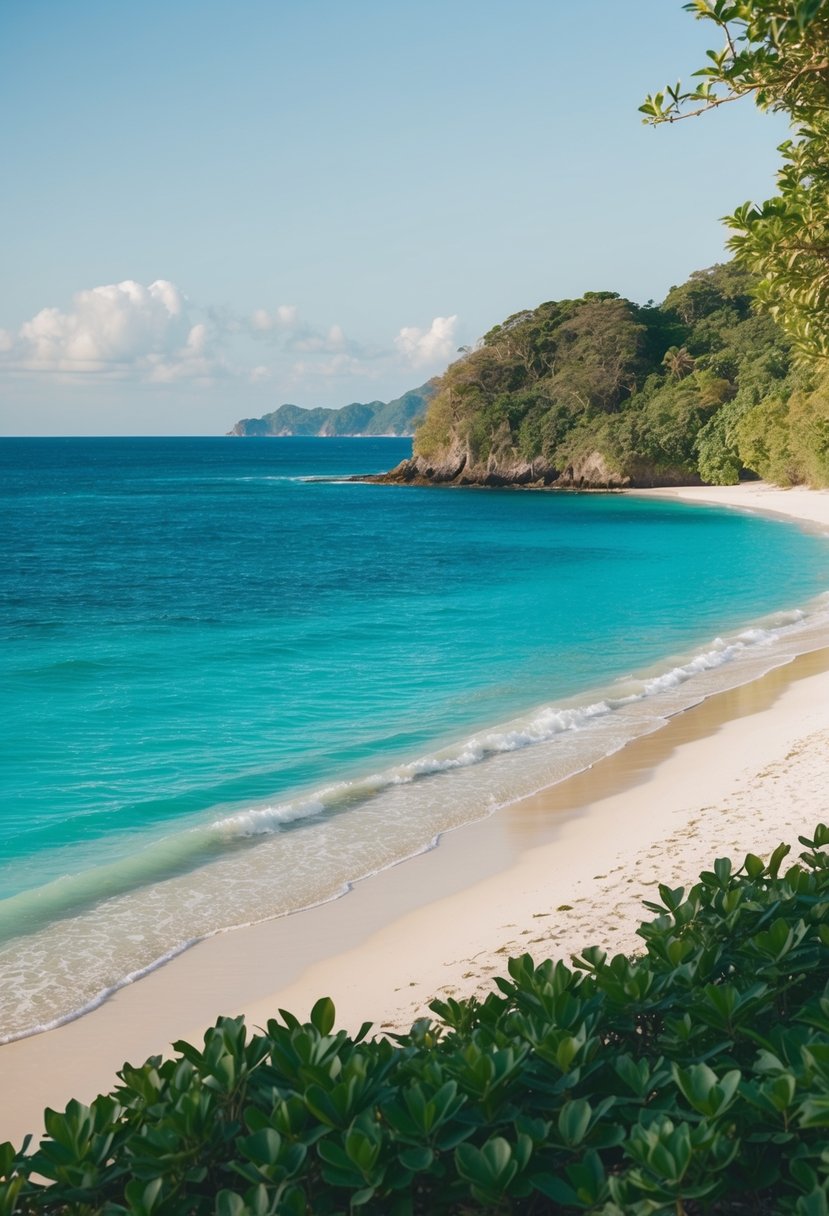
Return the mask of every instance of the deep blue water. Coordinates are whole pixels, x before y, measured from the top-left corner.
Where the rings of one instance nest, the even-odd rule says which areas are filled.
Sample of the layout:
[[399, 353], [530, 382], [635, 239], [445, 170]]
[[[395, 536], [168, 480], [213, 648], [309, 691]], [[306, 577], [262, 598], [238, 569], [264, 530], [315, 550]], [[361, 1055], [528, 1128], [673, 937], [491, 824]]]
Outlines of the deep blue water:
[[[135, 855], [144, 845], [265, 806], [283, 807], [334, 783], [360, 779], [456, 746], [470, 735], [707, 645], [716, 637], [764, 614], [804, 604], [829, 586], [827, 542], [789, 526], [746, 515], [618, 496], [384, 487], [340, 482], [340, 476], [385, 469], [409, 453], [406, 440], [8, 439], [0, 442], [0, 914], [4, 898]], [[200, 864], [195, 845], [173, 869]], [[11, 904], [6, 933], [23, 929]]]

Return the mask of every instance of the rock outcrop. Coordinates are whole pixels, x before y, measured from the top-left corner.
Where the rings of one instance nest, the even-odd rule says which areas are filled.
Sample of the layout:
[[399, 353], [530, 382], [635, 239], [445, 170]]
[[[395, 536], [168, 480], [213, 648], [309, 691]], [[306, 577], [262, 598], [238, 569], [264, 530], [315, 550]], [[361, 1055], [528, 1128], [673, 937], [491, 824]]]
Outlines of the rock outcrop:
[[699, 479], [689, 475], [686, 470], [653, 467], [640, 460], [624, 471], [617, 470], [600, 451], [591, 451], [565, 469], [557, 468], [542, 460], [500, 459], [491, 456], [485, 463], [476, 463], [463, 445], [455, 444], [433, 461], [419, 454], [404, 461], [388, 472], [359, 479], [386, 484], [439, 485], [542, 488], [585, 490], [604, 490], [696, 484], [700, 484]]

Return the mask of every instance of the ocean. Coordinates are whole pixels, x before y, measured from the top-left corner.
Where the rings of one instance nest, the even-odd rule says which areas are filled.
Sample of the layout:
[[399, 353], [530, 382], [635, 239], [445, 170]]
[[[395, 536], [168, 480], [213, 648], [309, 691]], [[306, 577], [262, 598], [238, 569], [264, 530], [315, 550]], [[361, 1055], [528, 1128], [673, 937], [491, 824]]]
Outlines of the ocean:
[[829, 638], [829, 545], [825, 536], [760, 516], [617, 495], [384, 486], [349, 482], [349, 475], [384, 470], [409, 454], [409, 442], [390, 439], [112, 439], [0, 440], [0, 749], [0, 1042], [62, 1022], [206, 935], [335, 898], [361, 878], [429, 847], [444, 831], [483, 816], [590, 764], [722, 688], [745, 682]]

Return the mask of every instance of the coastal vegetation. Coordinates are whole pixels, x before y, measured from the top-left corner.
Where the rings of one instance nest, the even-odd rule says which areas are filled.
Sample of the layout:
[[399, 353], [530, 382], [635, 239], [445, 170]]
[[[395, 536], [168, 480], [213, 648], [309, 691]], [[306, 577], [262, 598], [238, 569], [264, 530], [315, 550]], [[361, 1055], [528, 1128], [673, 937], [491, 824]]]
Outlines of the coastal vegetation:
[[716, 29], [722, 43], [710, 51], [691, 89], [677, 83], [649, 96], [641, 108], [647, 123], [673, 123], [749, 96], [763, 110], [786, 114], [793, 132], [782, 145], [776, 196], [760, 204], [744, 203], [727, 219], [736, 262], [694, 274], [686, 284], [672, 289], [660, 307], [640, 307], [611, 293], [589, 293], [579, 300], [551, 302], [508, 318], [447, 371], [415, 440], [414, 459], [393, 472], [390, 479], [488, 484], [647, 485], [694, 481], [726, 485], [751, 474], [782, 484], [829, 485], [829, 52], [829, 4], [824, 0], [692, 0], [684, 8]]
[[725, 220], [734, 233], [730, 243], [741, 263], [760, 277], [754, 293], [760, 306], [781, 324], [798, 349], [811, 360], [829, 357], [829, 71], [829, 4], [822, 0], [695, 0], [684, 7], [717, 30], [721, 45], [707, 52], [706, 63], [695, 75], [699, 83], [687, 90], [678, 83], [648, 97], [641, 109], [649, 123], [660, 124], [695, 117], [748, 96], [762, 111], [783, 113], [790, 120], [793, 135], [778, 147], [783, 163], [777, 175], [777, 195], [761, 204], [745, 203]]
[[444, 374], [415, 437], [413, 459], [391, 474], [393, 479], [489, 484], [640, 485], [704, 482], [730, 484], [752, 473], [784, 485], [805, 481], [817, 485], [829, 484], [829, 383], [815, 366], [796, 359], [793, 341], [771, 317], [755, 311], [756, 276], [733, 262], [694, 273], [685, 284], [672, 288], [661, 305], [640, 306], [611, 292], [591, 292], [576, 300], [552, 301], [513, 315], [486, 333], [476, 349], [465, 352]]
[[825, 979], [829, 939], [829, 827], [818, 825], [791, 866], [783, 844], [766, 860], [749, 854], [739, 868], [720, 858], [689, 891], [658, 886], [659, 901], [645, 905], [656, 916], [639, 927], [644, 953], [633, 959], [587, 948], [570, 963], [514, 958], [485, 999], [433, 1001], [434, 1020], [422, 1019], [405, 1035], [371, 1038], [367, 1023], [355, 1037], [336, 1030], [332, 1002], [320, 999], [305, 1025], [283, 1010], [262, 1033], [249, 1034], [241, 1019], [221, 1018], [198, 1046], [177, 1042], [175, 1058], [122, 1068], [119, 1087], [86, 1107], [72, 1101], [63, 1113], [46, 1111], [46, 1136], [35, 1150], [0, 1145], [0, 1216], [61, 1213], [89, 1216], [323, 1216], [360, 1210], [384, 1216], [469, 1213], [634, 1216], [721, 1214], [824, 1216], [829, 1210], [829, 990]]

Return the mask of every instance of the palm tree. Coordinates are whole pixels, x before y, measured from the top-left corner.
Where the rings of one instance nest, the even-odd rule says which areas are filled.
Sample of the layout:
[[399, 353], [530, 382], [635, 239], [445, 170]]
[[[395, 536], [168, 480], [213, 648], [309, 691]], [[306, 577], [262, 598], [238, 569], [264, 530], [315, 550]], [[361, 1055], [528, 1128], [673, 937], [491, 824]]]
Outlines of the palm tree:
[[673, 380], [681, 380], [693, 372], [695, 367], [695, 360], [685, 346], [679, 347], [673, 346], [666, 351], [662, 361], [663, 366]]

